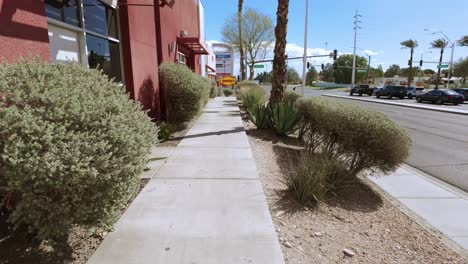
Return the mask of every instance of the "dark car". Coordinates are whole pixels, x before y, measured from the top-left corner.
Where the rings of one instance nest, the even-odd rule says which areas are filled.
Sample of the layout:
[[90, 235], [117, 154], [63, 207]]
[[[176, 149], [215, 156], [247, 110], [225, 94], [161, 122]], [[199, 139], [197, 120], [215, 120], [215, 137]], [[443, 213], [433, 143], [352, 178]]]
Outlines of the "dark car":
[[465, 99], [463, 100], [468, 101], [468, 88], [456, 88], [452, 90], [464, 96]]
[[407, 93], [406, 87], [402, 86], [384, 86], [382, 89], [376, 92], [376, 97], [379, 98], [382, 96], [386, 97], [390, 99], [394, 97], [401, 98], [399, 99], [403, 99], [406, 97]]
[[425, 102], [427, 101], [429, 102], [438, 104], [451, 103], [455, 105], [460, 104], [458, 103], [463, 103], [465, 98], [463, 96], [456, 92], [451, 90], [432, 90], [417, 97], [417, 101], [421, 103], [421, 102]]
[[358, 85], [351, 89], [350, 90], [350, 94], [351, 96], [356, 93], [357, 94], [360, 96], [364, 95], [362, 94], [366, 94], [370, 96], [371, 96], [373, 92], [373, 89], [368, 85]]

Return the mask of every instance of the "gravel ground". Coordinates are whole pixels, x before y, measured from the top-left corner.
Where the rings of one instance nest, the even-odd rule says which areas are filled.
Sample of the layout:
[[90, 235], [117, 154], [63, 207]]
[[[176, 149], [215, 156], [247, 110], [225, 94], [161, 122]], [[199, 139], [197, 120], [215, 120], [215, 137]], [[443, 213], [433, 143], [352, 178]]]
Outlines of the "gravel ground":
[[327, 199], [314, 208], [303, 207], [289, 196], [283, 183], [284, 176], [294, 167], [294, 161], [299, 155], [297, 140], [290, 138], [280, 138], [269, 131], [254, 130], [254, 125], [246, 121], [244, 125], [246, 129], [263, 186], [285, 258], [287, 264], [308, 263], [438, 263], [468, 263], [467, 259], [450, 249], [436, 237], [406, 215], [385, 198], [372, 189], [365, 180]]

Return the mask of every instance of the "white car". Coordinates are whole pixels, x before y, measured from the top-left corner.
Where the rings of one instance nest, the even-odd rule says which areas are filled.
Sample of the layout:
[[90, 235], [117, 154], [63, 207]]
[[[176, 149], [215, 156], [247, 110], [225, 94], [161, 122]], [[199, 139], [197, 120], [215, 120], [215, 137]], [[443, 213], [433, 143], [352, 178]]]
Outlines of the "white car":
[[414, 87], [408, 87], [407, 90], [407, 96], [410, 100], [411, 99], [414, 97], [416, 97], [422, 94], [424, 90], [424, 88]]

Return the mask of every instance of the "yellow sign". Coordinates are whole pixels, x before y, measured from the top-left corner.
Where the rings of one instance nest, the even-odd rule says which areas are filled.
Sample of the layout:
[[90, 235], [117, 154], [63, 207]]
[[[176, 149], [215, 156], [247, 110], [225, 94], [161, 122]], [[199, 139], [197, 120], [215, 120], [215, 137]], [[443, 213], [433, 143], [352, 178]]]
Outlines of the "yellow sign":
[[236, 78], [232, 76], [225, 76], [220, 79], [220, 84], [223, 85], [228, 86], [237, 84], [236, 83]]

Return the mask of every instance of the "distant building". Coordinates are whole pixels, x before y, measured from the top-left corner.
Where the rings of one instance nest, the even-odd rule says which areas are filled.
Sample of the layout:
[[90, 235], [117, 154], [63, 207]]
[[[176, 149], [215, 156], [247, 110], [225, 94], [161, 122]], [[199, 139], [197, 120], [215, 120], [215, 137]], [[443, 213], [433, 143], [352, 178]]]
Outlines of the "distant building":
[[126, 88], [132, 99], [140, 101], [153, 117], [161, 118], [165, 116], [166, 103], [164, 89], [159, 83], [158, 66], [164, 62], [176, 62], [185, 64], [197, 74], [206, 75], [206, 63], [202, 66], [205, 60], [202, 56], [209, 53], [204, 41], [204, 9], [200, 0], [0, 0], [0, 58], [10, 62], [16, 60], [20, 57], [38, 56], [48, 61], [75, 61], [91, 68], [100, 66], [106, 74], [125, 84]]

